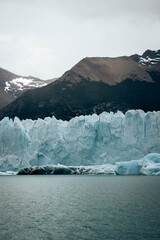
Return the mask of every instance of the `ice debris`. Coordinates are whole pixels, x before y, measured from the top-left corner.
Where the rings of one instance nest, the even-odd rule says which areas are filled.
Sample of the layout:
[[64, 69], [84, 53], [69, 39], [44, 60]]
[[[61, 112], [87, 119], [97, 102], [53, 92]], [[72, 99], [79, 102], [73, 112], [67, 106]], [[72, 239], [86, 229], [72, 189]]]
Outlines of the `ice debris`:
[[118, 175], [160, 175], [160, 154], [152, 153], [139, 160], [132, 160], [128, 162], [120, 162], [113, 164], [115, 165], [108, 164], [104, 165], [88, 166], [66, 166], [62, 165], [38, 166], [21, 168], [18, 172], [17, 174], [20, 175], [40, 175], [49, 174], [56, 175], [60, 174], [64, 175], [79, 174], [88, 174], [90, 175], [95, 174], [93, 175], [102, 174], [107, 175], [111, 174]]

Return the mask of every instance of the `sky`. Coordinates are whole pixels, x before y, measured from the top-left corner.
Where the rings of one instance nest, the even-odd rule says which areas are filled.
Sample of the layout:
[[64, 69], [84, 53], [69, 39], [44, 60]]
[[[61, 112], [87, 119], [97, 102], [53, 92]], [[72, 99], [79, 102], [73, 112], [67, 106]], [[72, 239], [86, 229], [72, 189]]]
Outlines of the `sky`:
[[147, 49], [156, 50], [160, 49], [160, 0], [66, 0], [0, 0], [0, 67], [8, 70], [14, 73], [24, 76], [32, 76], [44, 79], [49, 79], [61, 76], [63, 73], [71, 68], [84, 57], [105, 57], [128, 56], [136, 53], [141, 54]]

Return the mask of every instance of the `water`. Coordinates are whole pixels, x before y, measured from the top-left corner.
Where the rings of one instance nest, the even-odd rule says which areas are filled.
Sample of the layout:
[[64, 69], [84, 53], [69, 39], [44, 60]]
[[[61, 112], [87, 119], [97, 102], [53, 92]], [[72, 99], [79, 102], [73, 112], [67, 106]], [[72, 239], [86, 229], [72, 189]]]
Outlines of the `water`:
[[42, 239], [49, 240], [49, 239], [60, 240], [66, 239], [68, 240], [89, 239], [93, 240], [108, 239], [123, 239], [128, 240], [149, 239], [160, 239], [160, 177], [130, 176], [51, 176], [0, 176], [0, 240], [9, 240], [13, 239], [24, 240], [38, 240]]

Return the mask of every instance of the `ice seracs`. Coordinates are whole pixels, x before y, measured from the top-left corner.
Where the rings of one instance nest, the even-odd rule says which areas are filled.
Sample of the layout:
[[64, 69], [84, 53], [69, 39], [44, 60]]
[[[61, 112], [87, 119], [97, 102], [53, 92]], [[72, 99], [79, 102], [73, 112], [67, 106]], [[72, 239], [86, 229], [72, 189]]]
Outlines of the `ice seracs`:
[[[54, 165], [61, 164], [67, 166], [90, 166], [115, 165], [115, 163], [120, 162], [116, 165], [118, 174], [125, 173], [124, 168], [131, 174], [139, 173], [140, 171], [147, 174], [147, 170], [151, 172], [154, 164], [158, 170], [159, 166], [159, 162], [152, 161], [150, 167], [149, 164], [140, 166], [138, 162], [130, 162], [132, 159], [138, 161], [143, 158], [148, 154], [153, 153], [160, 153], [160, 112], [148, 112], [146, 113], [141, 110], [130, 110], [124, 114], [119, 111], [115, 114], [112, 112], [110, 113], [104, 112], [98, 116], [95, 114], [87, 116], [82, 116], [73, 118], [69, 122], [55, 119], [55, 117], [35, 120], [25, 120], [21, 121], [16, 117], [14, 121], [8, 118], [4, 118], [0, 123], [0, 171], [5, 171], [12, 170], [16, 171], [20, 168], [28, 166], [33, 166]], [[95, 167], [95, 172], [97, 171]]]

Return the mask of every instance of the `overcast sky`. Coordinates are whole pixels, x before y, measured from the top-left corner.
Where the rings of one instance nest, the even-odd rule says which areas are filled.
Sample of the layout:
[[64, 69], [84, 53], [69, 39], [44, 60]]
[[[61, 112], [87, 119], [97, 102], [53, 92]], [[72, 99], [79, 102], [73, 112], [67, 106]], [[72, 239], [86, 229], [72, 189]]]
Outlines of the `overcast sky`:
[[147, 49], [155, 50], [160, 48], [160, 0], [0, 0], [0, 67], [4, 68], [12, 72], [22, 75], [30, 75], [44, 79], [59, 77], [84, 57], [98, 56], [105, 57], [112, 57], [126, 55], [130, 55], [136, 53], [141, 54]]

